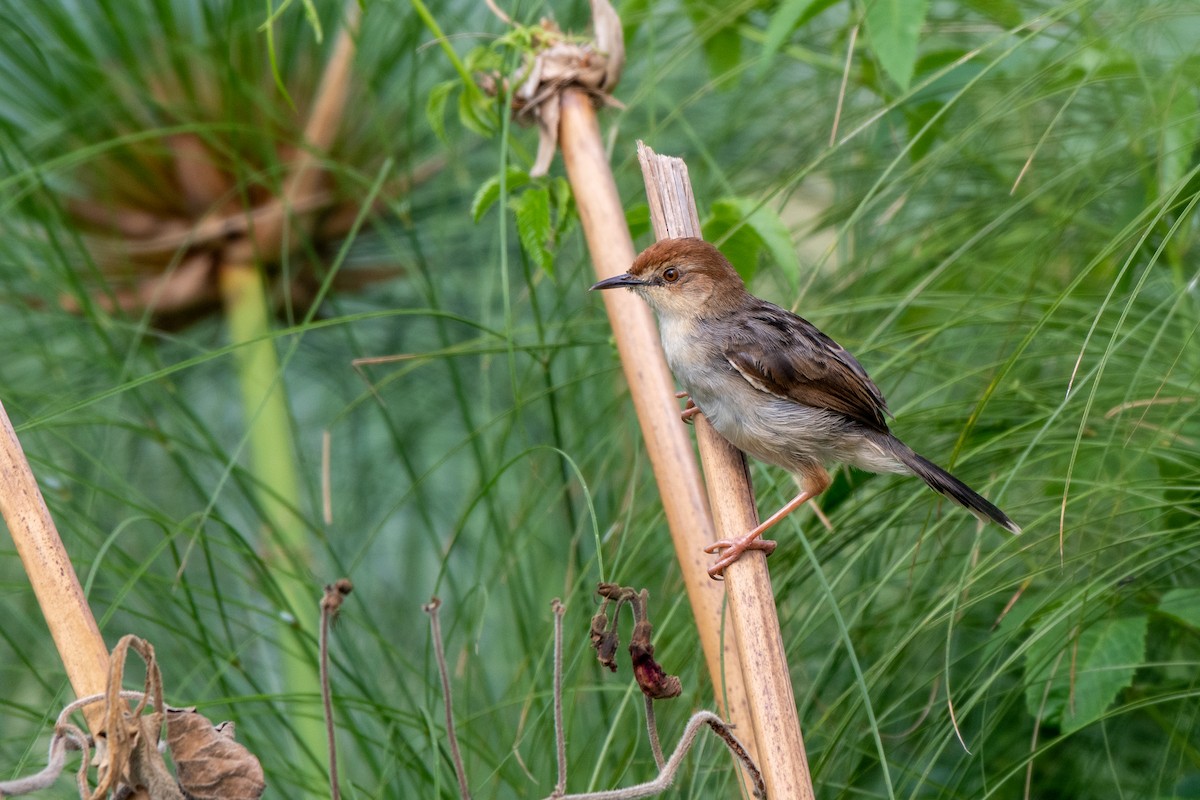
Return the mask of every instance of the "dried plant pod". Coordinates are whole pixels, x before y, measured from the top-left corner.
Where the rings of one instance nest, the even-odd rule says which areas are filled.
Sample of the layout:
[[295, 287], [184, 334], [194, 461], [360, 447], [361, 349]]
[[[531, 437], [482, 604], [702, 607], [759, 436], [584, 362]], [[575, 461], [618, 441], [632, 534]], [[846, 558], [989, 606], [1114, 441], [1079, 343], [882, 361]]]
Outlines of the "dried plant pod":
[[[619, 80], [625, 57], [623, 31], [619, 17], [608, 0], [591, 0], [593, 37], [589, 42], [565, 35], [553, 20], [541, 19], [532, 51], [526, 55], [518, 75], [525, 76], [513, 95], [512, 106], [517, 121], [536, 123], [539, 130], [538, 151], [529, 175], [536, 178], [547, 173], [557, 147], [559, 123], [561, 115], [560, 100], [562, 92], [569, 88], [581, 89], [598, 105], [622, 105], [610, 95]], [[481, 76], [481, 87], [493, 94], [501, 83], [493, 76]], [[513, 21], [489, 3], [494, 11], [510, 25]]]
[[[651, 700], [675, 698], [681, 694], [682, 688], [679, 678], [669, 674], [654, 660], [654, 646], [651, 639], [653, 629], [648, 614], [649, 593], [647, 589], [637, 590], [612, 583], [600, 582], [597, 587], [597, 594], [604, 599], [601, 608], [592, 619], [589, 632], [592, 647], [596, 650], [598, 660], [612, 671], [616, 671], [615, 651], [619, 644], [617, 625], [621, 607], [628, 604], [634, 617], [635, 624], [629, 648], [635, 678], [645, 697]], [[611, 603], [613, 607], [611, 620], [606, 612]]]

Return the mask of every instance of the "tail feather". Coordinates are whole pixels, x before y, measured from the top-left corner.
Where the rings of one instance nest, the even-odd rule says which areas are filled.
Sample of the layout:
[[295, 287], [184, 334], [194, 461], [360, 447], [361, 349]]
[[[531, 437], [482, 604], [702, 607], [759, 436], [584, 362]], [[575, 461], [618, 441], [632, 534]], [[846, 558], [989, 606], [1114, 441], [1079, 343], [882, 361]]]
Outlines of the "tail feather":
[[922, 479], [931, 489], [963, 506], [977, 517], [985, 521], [992, 521], [1014, 534], [1021, 534], [1021, 528], [996, 506], [947, 471], [921, 456], [893, 437], [890, 450], [901, 461], [916, 475]]

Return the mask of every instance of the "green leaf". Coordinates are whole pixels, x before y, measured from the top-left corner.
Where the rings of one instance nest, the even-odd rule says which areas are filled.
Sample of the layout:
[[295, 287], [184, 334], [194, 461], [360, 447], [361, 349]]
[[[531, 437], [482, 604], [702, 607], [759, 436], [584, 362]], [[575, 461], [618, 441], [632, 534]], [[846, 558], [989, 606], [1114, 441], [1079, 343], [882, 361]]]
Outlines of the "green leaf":
[[303, 0], [304, 13], [306, 19], [313, 31], [314, 36], [316, 43], [321, 43], [324, 39], [323, 30], [317, 8], [312, 0]]
[[647, 233], [651, 230], [651, 224], [649, 208], [647, 203], [642, 202], [627, 208], [625, 213], [627, 226], [629, 230], [631, 237], [635, 240]]
[[1168, 196], [1176, 190], [1177, 185], [1194, 166], [1193, 155], [1200, 132], [1200, 113], [1193, 86], [1180, 82], [1172, 86], [1165, 113], [1162, 119], [1161, 148], [1158, 161], [1158, 191], [1160, 197]]
[[426, 105], [426, 117], [437, 138], [442, 142], [446, 142], [445, 119], [445, 113], [448, 99], [458, 85], [459, 81], [452, 80], [436, 84], [431, 90]]
[[625, 0], [620, 6], [620, 16], [622, 23], [624, 41], [625, 41], [627, 49], [635, 38], [642, 24], [652, 18], [649, 12], [650, 6], [650, 0]]
[[[471, 215], [474, 222], [479, 222], [482, 217], [499, 198], [500, 190], [500, 175], [495, 175], [483, 183], [477, 191], [472, 201], [471, 208]], [[511, 192], [529, 183], [531, 179], [527, 172], [513, 167], [508, 167], [506, 174], [507, 190]]]
[[1120, 691], [1131, 684], [1136, 668], [1144, 661], [1148, 617], [1141, 616], [1099, 620], [1075, 637], [1070, 636], [1071, 628], [1064, 622], [1043, 633], [1027, 650], [1025, 668], [1027, 710], [1045, 724], [1058, 726], [1064, 734], [1078, 730], [1097, 720], [1116, 699]]
[[775, 210], [763, 205], [759, 205], [749, 213], [748, 224], [760, 238], [778, 267], [782, 270], [788, 281], [794, 285], [799, 284], [801, 265], [790, 232], [782, 219]]
[[885, 72], [902, 90], [908, 90], [916, 61], [918, 37], [928, 9], [928, 0], [868, 0], [865, 13], [865, 27], [869, 43]]
[[509, 204], [515, 213], [517, 232], [523, 249], [533, 262], [549, 275], [553, 276], [553, 256], [548, 247], [552, 233], [550, 206], [550, 192], [546, 186], [528, 189], [519, 196], [511, 199]]
[[[726, 26], [719, 29], [704, 38], [703, 45], [711, 76], [718, 80], [728, 77], [732, 78], [733, 74], [741, 63], [741, 36], [734, 26]], [[721, 86], [727, 85], [722, 82]]]
[[[764, 63], [774, 56], [781, 48], [796, 28], [820, 10], [812, 8], [819, 0], [784, 0], [777, 9], [767, 25], [763, 47], [763, 59]], [[827, 0], [820, 0], [820, 6], [828, 6]]]
[[692, 21], [697, 34], [701, 39], [710, 74], [716, 80], [731, 76], [741, 64], [741, 36], [738, 32], [736, 25], [740, 17], [729, 13], [727, 9], [720, 6], [713, 7], [707, 2], [693, 2], [686, 3], [688, 14]]
[[964, 0], [964, 5], [974, 10], [983, 16], [1007, 28], [1014, 28], [1022, 23], [1022, 14], [1014, 0]]
[[1157, 610], [1161, 613], [1172, 618], [1185, 625], [1200, 630], [1200, 588], [1179, 588], [1166, 592], [1160, 601]]
[[489, 137], [498, 129], [496, 103], [473, 84], [467, 84], [458, 98], [458, 107], [460, 120], [465, 127], [480, 136]]
[[574, 207], [574, 196], [568, 180], [564, 177], [558, 175], [549, 185], [553, 216], [552, 235], [552, 243], [559, 241], [571, 228], [576, 218]]
[[713, 203], [708, 220], [702, 225], [706, 240], [713, 241], [728, 236], [721, 246], [723, 251], [744, 278], [749, 279], [757, 271], [759, 253], [765, 248], [790, 282], [799, 283], [800, 263], [790, 233], [780, 217], [774, 210], [749, 197], [723, 197]]
[[716, 201], [711, 205], [709, 215], [701, 224], [704, 240], [719, 244], [721, 250], [745, 280], [749, 281], [758, 270], [759, 255], [763, 247], [761, 238], [745, 221], [745, 215], [739, 210], [739, 198], [724, 198]]
[[947, 115], [936, 116], [943, 108], [943, 103], [931, 102], [916, 104], [905, 104], [903, 111], [907, 125], [908, 135], [912, 143], [909, 150], [909, 158], [914, 163], [919, 163], [929, 152], [934, 144], [941, 135], [947, 120]]

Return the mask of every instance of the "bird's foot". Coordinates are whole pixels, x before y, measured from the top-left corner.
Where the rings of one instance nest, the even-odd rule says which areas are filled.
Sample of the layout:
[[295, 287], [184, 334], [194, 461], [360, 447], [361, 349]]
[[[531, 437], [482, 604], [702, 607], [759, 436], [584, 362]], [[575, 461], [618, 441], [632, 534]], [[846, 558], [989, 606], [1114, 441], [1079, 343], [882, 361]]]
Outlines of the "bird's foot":
[[682, 391], [676, 392], [675, 397], [679, 399], [687, 398], [687, 402], [685, 405], [684, 410], [680, 412], [680, 417], [683, 422], [690, 424], [695, 416], [701, 412], [687, 392]]
[[708, 570], [708, 574], [715, 580], [723, 580], [726, 567], [738, 560], [747, 550], [759, 550], [769, 556], [776, 548], [777, 544], [774, 540], [766, 540], [759, 538], [759, 533], [756, 531], [738, 539], [730, 539], [717, 541], [704, 548], [704, 552], [711, 554], [721, 552], [721, 556]]

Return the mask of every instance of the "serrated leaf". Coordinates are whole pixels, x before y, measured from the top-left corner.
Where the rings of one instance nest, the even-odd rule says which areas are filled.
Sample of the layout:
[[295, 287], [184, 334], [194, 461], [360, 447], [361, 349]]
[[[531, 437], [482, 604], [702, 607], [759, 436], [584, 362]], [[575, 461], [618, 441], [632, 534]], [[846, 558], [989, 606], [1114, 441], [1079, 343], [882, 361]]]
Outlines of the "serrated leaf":
[[459, 118], [463, 125], [473, 132], [481, 136], [488, 137], [494, 133], [497, 127], [496, 123], [494, 103], [472, 84], [467, 84], [465, 89], [459, 94], [458, 101]]
[[1178, 588], [1166, 592], [1160, 601], [1157, 610], [1161, 613], [1200, 631], [1200, 588]]
[[1121, 690], [1130, 686], [1137, 667], [1144, 662], [1148, 617], [1143, 616], [1098, 620], [1072, 639], [1067, 623], [1060, 623], [1033, 642], [1026, 653], [1025, 676], [1027, 710], [1045, 724], [1058, 726], [1064, 734], [1078, 730], [1096, 721], [1115, 700]]
[[549, 189], [543, 186], [529, 189], [510, 201], [510, 206], [514, 211], [518, 235], [523, 249], [531, 260], [549, 275], [553, 276], [553, 257], [547, 246], [552, 234]]
[[903, 90], [908, 90], [916, 61], [918, 38], [928, 10], [928, 0], [867, 0], [865, 15], [865, 27], [869, 44], [887, 75]]
[[[500, 175], [495, 175], [484, 182], [476, 192], [472, 202], [470, 211], [473, 221], [477, 223], [497, 200], [500, 193]], [[531, 179], [527, 172], [513, 167], [508, 167], [506, 173], [507, 190], [511, 192], [527, 184]]]
[[431, 90], [426, 105], [426, 117], [437, 138], [441, 141], [446, 142], [445, 119], [445, 113], [448, 100], [455, 88], [459, 85], [458, 81], [447, 81], [436, 85]]
[[560, 241], [565, 234], [571, 229], [576, 218], [574, 206], [574, 197], [569, 181], [565, 178], [558, 175], [550, 184], [550, 193], [552, 201], [553, 223], [552, 230], [554, 242]]

